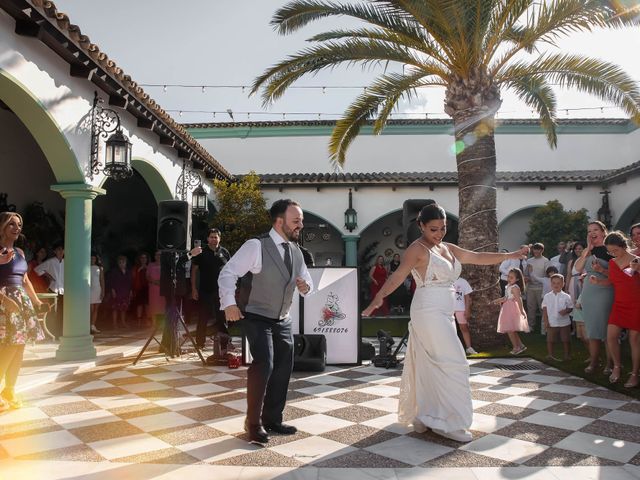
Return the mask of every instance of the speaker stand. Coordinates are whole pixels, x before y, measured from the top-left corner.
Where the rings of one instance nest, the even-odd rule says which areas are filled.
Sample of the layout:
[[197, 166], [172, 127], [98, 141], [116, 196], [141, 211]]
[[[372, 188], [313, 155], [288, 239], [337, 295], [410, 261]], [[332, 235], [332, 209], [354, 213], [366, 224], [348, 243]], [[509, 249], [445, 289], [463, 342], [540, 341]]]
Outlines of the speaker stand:
[[[151, 341], [155, 341], [164, 352], [165, 358], [174, 357], [181, 357], [182, 351], [181, 345], [185, 343], [183, 342], [171, 352], [167, 352], [167, 348], [155, 337], [159, 327], [155, 324], [153, 330], [142, 349], [137, 356], [133, 363], [135, 366], [148, 347]], [[206, 366], [206, 362], [200, 349], [198, 348], [194, 339], [190, 333], [183, 318], [181, 311], [178, 311], [176, 316], [178, 321], [183, 328], [188, 339], [192, 344], [193, 347], [200, 359], [203, 366]]]
[[207, 366], [205, 360], [193, 337], [190, 333], [187, 327], [182, 314], [182, 303], [178, 309], [176, 295], [177, 278], [176, 269], [181, 253], [177, 251], [170, 251], [173, 255], [173, 259], [171, 271], [171, 289], [166, 310], [166, 315], [165, 326], [163, 334], [163, 341], [165, 334], [169, 343], [167, 346], [155, 338], [158, 327], [155, 323], [152, 333], [132, 364], [135, 366], [153, 339], [164, 351], [165, 357], [180, 357], [182, 352], [182, 343], [178, 341], [177, 335], [178, 323], [182, 326], [188, 339], [192, 344], [201, 361], [203, 366]]

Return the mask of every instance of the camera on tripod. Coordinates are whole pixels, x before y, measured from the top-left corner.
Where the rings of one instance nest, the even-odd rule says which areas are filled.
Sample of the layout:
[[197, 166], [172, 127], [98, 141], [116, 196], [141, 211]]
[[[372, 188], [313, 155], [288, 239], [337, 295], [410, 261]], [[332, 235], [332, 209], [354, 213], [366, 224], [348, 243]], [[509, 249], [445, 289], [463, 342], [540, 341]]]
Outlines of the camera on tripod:
[[404, 359], [404, 357], [398, 358], [399, 353], [403, 348], [407, 347], [409, 335], [409, 331], [406, 332], [392, 353], [391, 348], [396, 341], [391, 337], [390, 333], [380, 329], [377, 333], [378, 340], [380, 344], [379, 350], [379, 354], [372, 359], [374, 366], [388, 369], [397, 367]]
[[395, 341], [388, 332], [382, 330], [378, 330], [377, 335], [379, 346], [379, 351], [378, 355], [374, 356], [373, 361], [374, 366], [385, 368], [394, 368], [398, 363], [396, 357], [390, 348], [395, 344]]

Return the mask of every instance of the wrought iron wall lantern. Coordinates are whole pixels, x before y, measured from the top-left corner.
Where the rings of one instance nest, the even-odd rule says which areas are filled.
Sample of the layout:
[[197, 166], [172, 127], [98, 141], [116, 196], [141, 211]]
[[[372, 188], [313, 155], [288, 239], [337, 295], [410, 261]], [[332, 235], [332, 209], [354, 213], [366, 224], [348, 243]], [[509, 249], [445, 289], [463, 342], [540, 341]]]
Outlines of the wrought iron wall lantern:
[[205, 216], [208, 212], [208, 199], [207, 194], [202, 185], [202, 178], [197, 172], [190, 168], [187, 168], [185, 160], [183, 162], [182, 171], [177, 181], [176, 188], [176, 196], [185, 202], [187, 199], [188, 192], [192, 190], [192, 215], [199, 216]]
[[357, 228], [357, 214], [356, 210], [352, 206], [352, 190], [350, 187], [348, 196], [349, 200], [348, 208], [345, 212], [345, 228], [350, 232]]
[[[84, 131], [89, 130], [91, 135], [91, 145], [89, 175], [91, 179], [102, 170], [106, 176], [119, 180], [130, 178], [133, 173], [131, 166], [131, 154], [132, 144], [122, 131], [120, 117], [115, 110], [100, 106], [104, 101], [94, 91], [94, 98], [91, 112], [79, 126], [78, 131]], [[99, 157], [99, 146], [100, 138], [106, 139], [105, 146], [105, 159], [104, 168]]]
[[606, 190], [599, 192], [602, 196], [602, 203], [600, 208], [597, 213], [598, 220], [602, 222], [609, 230], [612, 225], [612, 213], [610, 207], [609, 199], [609, 195], [612, 191]]

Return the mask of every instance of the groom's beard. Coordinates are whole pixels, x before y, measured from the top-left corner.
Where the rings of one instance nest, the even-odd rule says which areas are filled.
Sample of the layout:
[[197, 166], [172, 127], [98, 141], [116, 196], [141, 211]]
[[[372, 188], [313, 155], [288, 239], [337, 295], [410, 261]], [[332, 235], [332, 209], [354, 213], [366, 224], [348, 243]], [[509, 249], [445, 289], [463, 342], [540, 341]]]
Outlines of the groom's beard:
[[288, 227], [284, 226], [283, 227], [283, 231], [289, 241], [297, 241], [299, 238], [300, 233], [300, 229], [289, 229]]

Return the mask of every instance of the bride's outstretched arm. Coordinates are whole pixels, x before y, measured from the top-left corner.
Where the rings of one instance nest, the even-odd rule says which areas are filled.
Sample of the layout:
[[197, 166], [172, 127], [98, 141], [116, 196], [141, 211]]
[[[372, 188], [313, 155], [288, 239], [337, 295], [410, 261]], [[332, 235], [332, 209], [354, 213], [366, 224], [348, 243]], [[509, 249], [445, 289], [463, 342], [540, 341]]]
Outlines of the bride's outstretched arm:
[[447, 246], [458, 260], [463, 264], [488, 265], [498, 264], [507, 259], [526, 259], [529, 252], [529, 247], [525, 245], [518, 250], [513, 252], [502, 253], [480, 252], [474, 252], [449, 243], [446, 243]]
[[421, 251], [424, 256], [424, 249], [415, 243], [407, 248], [399, 266], [387, 280], [377, 294], [372, 300], [368, 307], [362, 312], [362, 316], [370, 316], [374, 310], [382, 306], [384, 298], [397, 289], [404, 281], [411, 271], [419, 262]]

